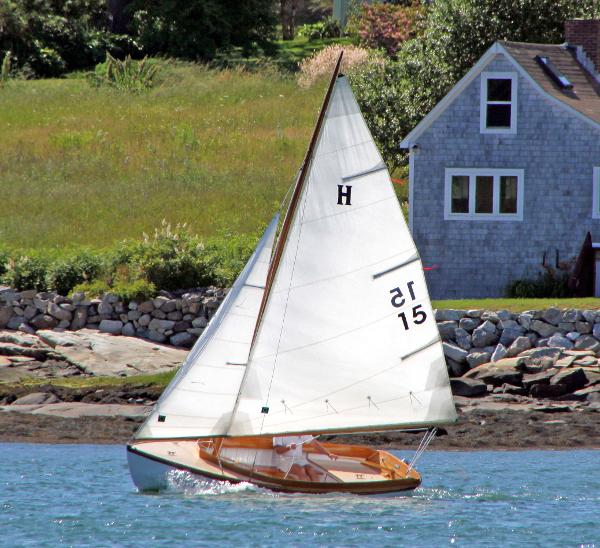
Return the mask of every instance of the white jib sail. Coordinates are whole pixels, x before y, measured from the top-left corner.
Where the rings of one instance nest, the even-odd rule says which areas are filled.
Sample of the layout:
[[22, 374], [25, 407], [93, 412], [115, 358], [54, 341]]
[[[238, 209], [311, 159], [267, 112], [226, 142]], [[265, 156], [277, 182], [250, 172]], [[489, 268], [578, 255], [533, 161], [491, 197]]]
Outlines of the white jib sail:
[[240, 387], [247, 361], [265, 284], [279, 216], [277, 215], [271, 222], [250, 259], [230, 290], [227, 296], [192, 349], [179, 372], [164, 392], [150, 415], [135, 436], [139, 439], [216, 436], [225, 434]]
[[251, 353], [246, 374], [228, 435], [235, 436], [302, 432], [353, 431], [425, 426], [452, 422], [456, 418], [443, 352], [418, 253], [405, 222], [385, 166], [361, 114], [346, 77], [338, 77], [305, 184]]

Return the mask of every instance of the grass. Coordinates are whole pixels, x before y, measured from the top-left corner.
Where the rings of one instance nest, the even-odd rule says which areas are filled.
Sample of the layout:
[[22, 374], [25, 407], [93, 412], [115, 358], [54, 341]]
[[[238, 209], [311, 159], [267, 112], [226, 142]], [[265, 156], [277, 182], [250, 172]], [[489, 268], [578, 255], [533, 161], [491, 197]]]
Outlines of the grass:
[[16, 383], [0, 383], [6, 386], [33, 386], [48, 385], [75, 389], [88, 388], [99, 388], [108, 387], [112, 388], [119, 387], [134, 387], [151, 385], [165, 388], [175, 375], [176, 370], [150, 375], [142, 375], [126, 377], [71, 377], [51, 379], [25, 378]]
[[431, 302], [434, 308], [445, 309], [457, 309], [464, 310], [475, 309], [498, 310], [508, 310], [512, 312], [522, 312], [528, 310], [542, 310], [551, 307], [555, 307], [563, 309], [600, 309], [600, 298], [573, 298], [555, 299], [551, 298], [539, 299], [512, 299], [508, 298], [486, 299], [446, 300], [439, 300]]
[[266, 69], [256, 72], [231, 69], [213, 70], [194, 64], [172, 63], [163, 71], [163, 83], [143, 94], [126, 94], [107, 88], [93, 89], [83, 77], [29, 81], [12, 81], [0, 91], [0, 181], [4, 215], [0, 216], [0, 242], [12, 248], [48, 249], [84, 245], [105, 247], [117, 240], [152, 232], [164, 218], [173, 224], [187, 222], [200, 237], [225, 233], [256, 233], [276, 212], [301, 163], [323, 95], [323, 85], [303, 90], [296, 85], [294, 77]]

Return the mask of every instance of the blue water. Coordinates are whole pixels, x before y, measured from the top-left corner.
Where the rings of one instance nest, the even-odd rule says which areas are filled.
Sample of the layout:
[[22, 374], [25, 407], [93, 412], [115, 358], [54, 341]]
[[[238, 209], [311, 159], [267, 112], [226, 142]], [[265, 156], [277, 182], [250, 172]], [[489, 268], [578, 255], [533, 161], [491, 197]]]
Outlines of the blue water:
[[248, 485], [209, 487], [182, 474], [168, 492], [156, 495], [138, 495], [130, 480], [123, 446], [0, 444], [0, 547], [29, 546], [278, 546], [322, 545], [335, 546], [442, 546], [600, 546], [600, 451], [450, 452], [426, 452], [418, 465], [425, 482], [412, 496], [386, 497], [277, 495]]

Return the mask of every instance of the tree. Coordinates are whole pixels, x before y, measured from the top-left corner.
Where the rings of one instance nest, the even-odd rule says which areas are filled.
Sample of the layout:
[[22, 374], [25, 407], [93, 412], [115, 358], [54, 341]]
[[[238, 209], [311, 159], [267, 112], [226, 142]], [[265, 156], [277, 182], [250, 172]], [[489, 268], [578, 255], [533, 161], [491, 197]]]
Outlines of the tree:
[[276, 19], [272, 0], [247, 0], [240, 2], [233, 0], [135, 0], [132, 5], [134, 36], [146, 54], [164, 54], [196, 60], [212, 58], [218, 50], [236, 46], [241, 47], [248, 53], [255, 46], [267, 47], [274, 35]]
[[280, 0], [280, 20], [282, 28], [282, 36], [283, 40], [293, 40], [295, 33], [295, 22], [298, 0]]

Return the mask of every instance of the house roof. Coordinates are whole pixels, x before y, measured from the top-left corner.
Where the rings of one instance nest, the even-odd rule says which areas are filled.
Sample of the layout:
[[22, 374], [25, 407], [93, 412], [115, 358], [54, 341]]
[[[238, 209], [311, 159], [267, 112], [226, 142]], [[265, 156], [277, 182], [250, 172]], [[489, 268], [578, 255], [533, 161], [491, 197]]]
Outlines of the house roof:
[[[600, 86], [591, 75], [577, 60], [575, 54], [572, 50], [561, 45], [534, 44], [513, 42], [503, 42], [502, 44], [505, 49], [513, 58], [539, 85], [546, 93], [572, 107], [593, 120], [600, 123]], [[549, 76], [535, 59], [537, 55], [549, 57], [556, 67], [573, 85], [572, 89], [562, 87]]]
[[[591, 75], [578, 61], [573, 51], [563, 45], [536, 44], [513, 42], [495, 42], [467, 73], [429, 113], [419, 123], [404, 139], [401, 144], [401, 148], [409, 148], [415, 143], [417, 138], [437, 119], [454, 100], [484, 69], [498, 54], [504, 55], [521, 75], [527, 79], [535, 88], [557, 105], [564, 107], [568, 111], [600, 128], [600, 86]], [[573, 84], [573, 88], [563, 88], [547, 73], [535, 59], [536, 56], [549, 57], [555, 67]]]

